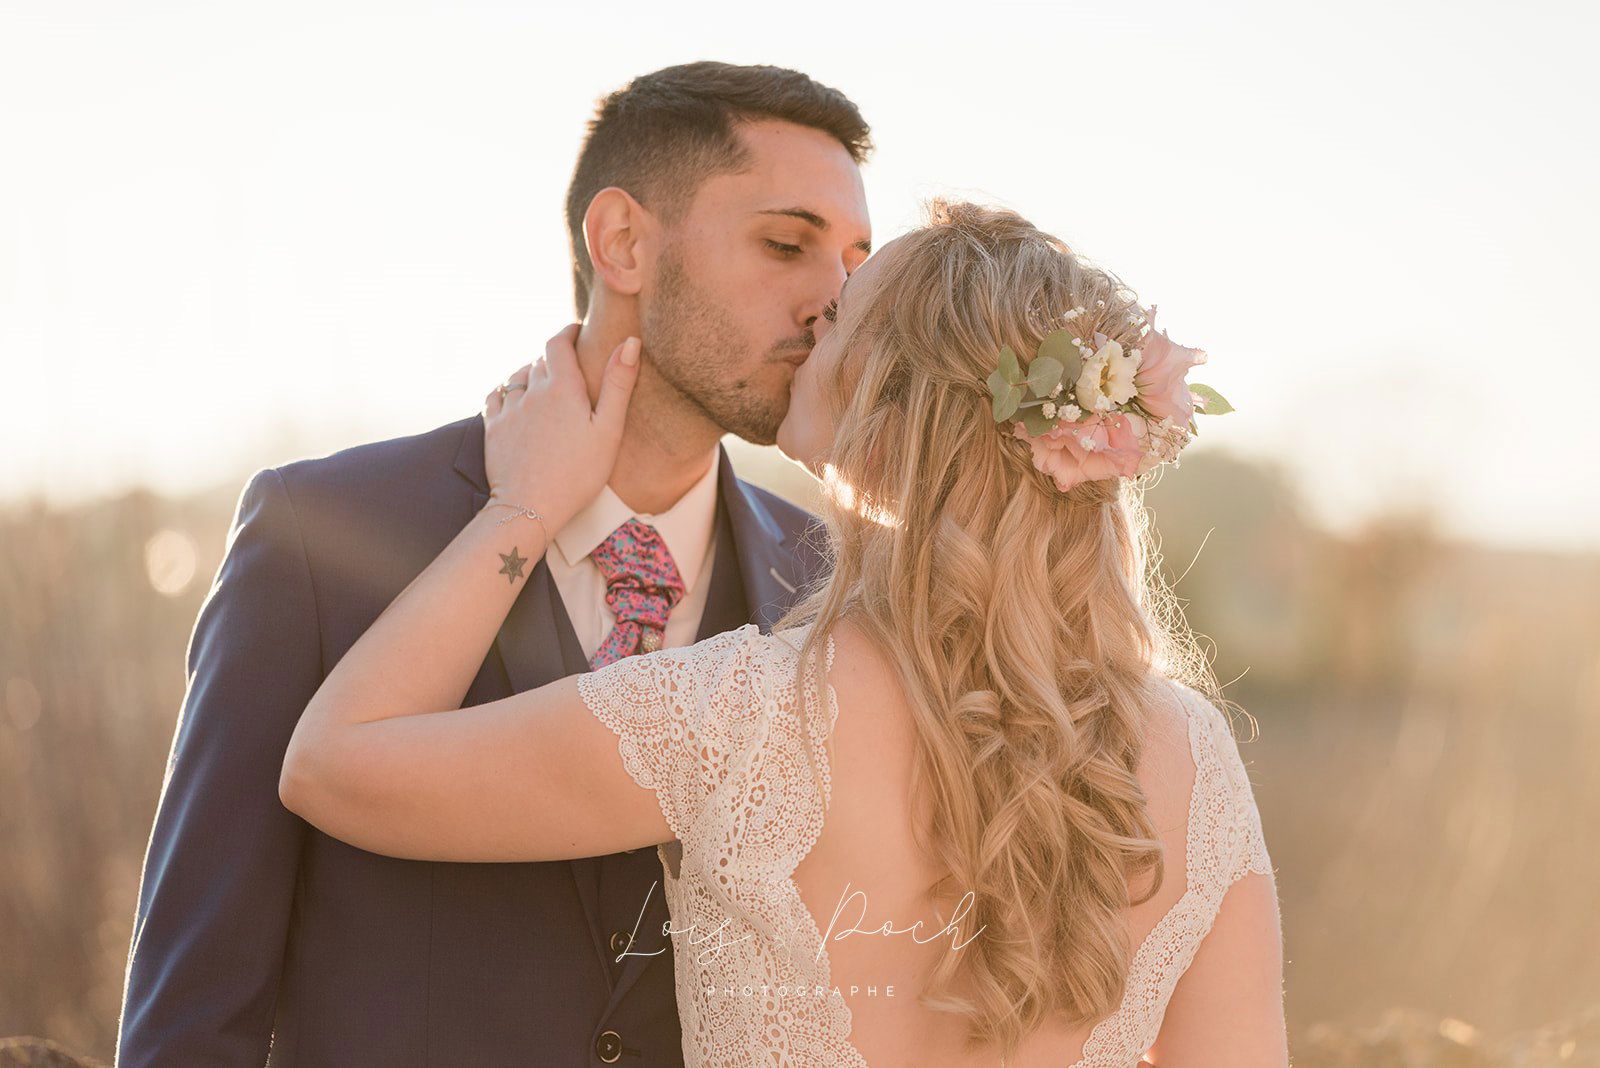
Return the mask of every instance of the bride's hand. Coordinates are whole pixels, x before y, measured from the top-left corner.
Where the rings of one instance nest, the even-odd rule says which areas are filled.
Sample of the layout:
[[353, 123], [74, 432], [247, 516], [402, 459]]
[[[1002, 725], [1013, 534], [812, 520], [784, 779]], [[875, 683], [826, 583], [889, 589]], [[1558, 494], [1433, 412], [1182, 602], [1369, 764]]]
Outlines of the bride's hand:
[[599, 402], [591, 409], [586, 383], [580, 370], [575, 345], [580, 325], [573, 323], [547, 342], [545, 357], [516, 371], [502, 387], [489, 392], [484, 405], [486, 474], [492, 496], [508, 503], [538, 510], [552, 535], [592, 500], [609, 479], [617, 459], [629, 400], [639, 372], [640, 341], [630, 336], [612, 352], [602, 376]]

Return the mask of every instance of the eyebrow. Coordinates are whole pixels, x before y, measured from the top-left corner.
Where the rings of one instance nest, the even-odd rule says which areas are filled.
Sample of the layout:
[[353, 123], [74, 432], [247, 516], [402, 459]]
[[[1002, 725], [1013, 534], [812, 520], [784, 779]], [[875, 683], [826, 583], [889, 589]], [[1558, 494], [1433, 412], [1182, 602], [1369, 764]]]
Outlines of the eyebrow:
[[[812, 211], [799, 207], [778, 209], [768, 209], [757, 211], [756, 214], [785, 216], [795, 218], [805, 222], [820, 231], [827, 231], [830, 227], [828, 220]], [[870, 240], [864, 239], [854, 243], [852, 247], [867, 254], [871, 255], [872, 247]]]

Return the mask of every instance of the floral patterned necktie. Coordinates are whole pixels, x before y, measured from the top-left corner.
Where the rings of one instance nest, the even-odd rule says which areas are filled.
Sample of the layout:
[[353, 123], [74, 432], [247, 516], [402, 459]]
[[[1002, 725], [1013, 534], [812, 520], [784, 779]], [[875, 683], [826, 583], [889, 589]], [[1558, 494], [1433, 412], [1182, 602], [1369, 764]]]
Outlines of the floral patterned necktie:
[[608, 583], [605, 598], [615, 617], [615, 625], [589, 661], [594, 670], [639, 652], [652, 652], [662, 648], [664, 631], [672, 607], [684, 596], [685, 588], [671, 553], [655, 528], [633, 517], [610, 534], [590, 555]]

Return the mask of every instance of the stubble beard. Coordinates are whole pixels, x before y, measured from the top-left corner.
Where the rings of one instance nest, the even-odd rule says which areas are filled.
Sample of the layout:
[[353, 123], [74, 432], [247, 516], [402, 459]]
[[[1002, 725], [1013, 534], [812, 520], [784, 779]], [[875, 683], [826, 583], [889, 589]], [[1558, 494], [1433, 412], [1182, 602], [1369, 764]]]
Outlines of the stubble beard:
[[759, 445], [773, 445], [790, 401], [787, 390], [777, 398], [760, 391], [750, 376], [775, 362], [767, 358], [751, 367], [743, 367], [751, 347], [726, 311], [693, 284], [677, 255], [667, 252], [661, 260], [656, 296], [643, 318], [641, 328], [652, 366], [673, 389], [722, 431]]

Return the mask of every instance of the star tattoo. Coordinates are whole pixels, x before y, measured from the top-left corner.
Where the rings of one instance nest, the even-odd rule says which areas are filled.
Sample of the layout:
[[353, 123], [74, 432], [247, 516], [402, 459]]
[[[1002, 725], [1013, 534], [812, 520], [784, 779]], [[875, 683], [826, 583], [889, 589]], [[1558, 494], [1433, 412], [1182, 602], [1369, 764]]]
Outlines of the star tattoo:
[[508, 584], [513, 584], [516, 578], [523, 576], [523, 566], [528, 558], [520, 556], [515, 545], [510, 554], [499, 553], [504, 564], [498, 573], [506, 574], [508, 578]]

